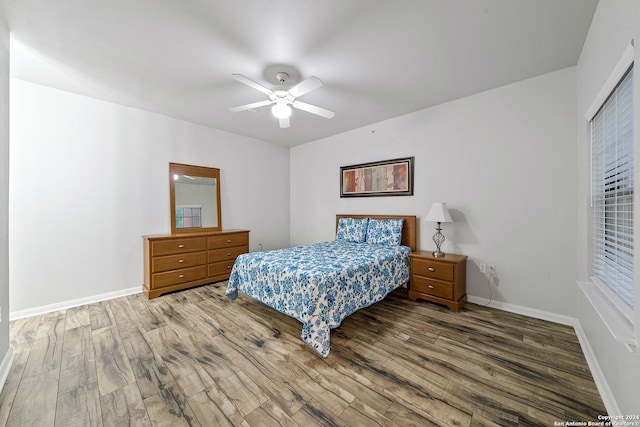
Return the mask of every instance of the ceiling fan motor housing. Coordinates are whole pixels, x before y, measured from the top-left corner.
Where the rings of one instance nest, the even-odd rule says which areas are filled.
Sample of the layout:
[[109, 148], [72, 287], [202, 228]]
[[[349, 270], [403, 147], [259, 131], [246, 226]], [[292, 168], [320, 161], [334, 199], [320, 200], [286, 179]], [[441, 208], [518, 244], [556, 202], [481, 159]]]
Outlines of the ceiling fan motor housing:
[[276, 72], [276, 77], [282, 86], [283, 83], [284, 84], [289, 77], [290, 76], [286, 73], [284, 72], [278, 72], [277, 74]]

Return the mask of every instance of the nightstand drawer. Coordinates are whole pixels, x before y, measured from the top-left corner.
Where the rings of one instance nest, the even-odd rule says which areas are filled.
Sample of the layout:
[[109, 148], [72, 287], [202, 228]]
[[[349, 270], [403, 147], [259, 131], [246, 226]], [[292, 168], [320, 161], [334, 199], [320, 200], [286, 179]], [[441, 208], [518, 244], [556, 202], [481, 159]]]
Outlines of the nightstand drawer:
[[413, 276], [410, 286], [411, 290], [417, 292], [418, 292], [447, 299], [453, 299], [453, 284], [436, 280], [432, 280], [417, 276]]
[[429, 278], [453, 281], [454, 279], [454, 265], [450, 263], [440, 262], [426, 259], [412, 258], [411, 269], [412, 275], [416, 275], [425, 276]]

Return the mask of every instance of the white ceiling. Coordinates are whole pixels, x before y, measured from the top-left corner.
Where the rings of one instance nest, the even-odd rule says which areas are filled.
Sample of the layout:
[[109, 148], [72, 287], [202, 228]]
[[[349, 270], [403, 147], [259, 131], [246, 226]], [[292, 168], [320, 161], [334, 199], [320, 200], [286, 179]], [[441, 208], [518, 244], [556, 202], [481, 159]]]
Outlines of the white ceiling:
[[[0, 12], [6, 16], [13, 39], [11, 62], [14, 77], [134, 107], [289, 146], [301, 144], [576, 64], [598, 0], [135, 0], [0, 0]], [[264, 100], [265, 95], [232, 79], [231, 75], [238, 72], [270, 88], [276, 88], [275, 72], [282, 68], [276, 64], [284, 64], [297, 82], [314, 74], [326, 84], [299, 99], [337, 112], [330, 120], [294, 109], [289, 129], [280, 129], [268, 106], [252, 112], [231, 113], [229, 107]]]

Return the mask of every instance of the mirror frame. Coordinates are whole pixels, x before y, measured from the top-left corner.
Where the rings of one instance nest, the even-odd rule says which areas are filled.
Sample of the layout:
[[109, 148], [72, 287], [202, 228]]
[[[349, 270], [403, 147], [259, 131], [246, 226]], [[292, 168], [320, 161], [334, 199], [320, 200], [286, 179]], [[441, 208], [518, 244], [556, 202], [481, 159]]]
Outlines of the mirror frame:
[[[171, 234], [183, 234], [204, 232], [221, 231], [222, 229], [221, 204], [220, 191], [220, 169], [214, 168], [175, 163], [169, 163], [170, 197]], [[210, 227], [190, 228], [180, 229], [176, 228], [176, 216], [175, 189], [174, 174], [211, 178], [216, 178], [216, 195], [218, 227]]]

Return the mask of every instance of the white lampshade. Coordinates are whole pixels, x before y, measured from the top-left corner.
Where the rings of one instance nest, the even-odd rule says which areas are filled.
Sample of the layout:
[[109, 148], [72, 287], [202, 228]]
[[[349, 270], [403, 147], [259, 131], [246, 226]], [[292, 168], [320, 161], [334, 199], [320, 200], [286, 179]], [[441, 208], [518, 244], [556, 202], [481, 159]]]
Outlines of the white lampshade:
[[447, 206], [445, 202], [434, 202], [424, 220], [428, 222], [454, 222], [448, 210]]
[[272, 113], [276, 118], [281, 119], [285, 119], [290, 117], [292, 112], [291, 108], [288, 105], [284, 104], [277, 104], [272, 107]]

